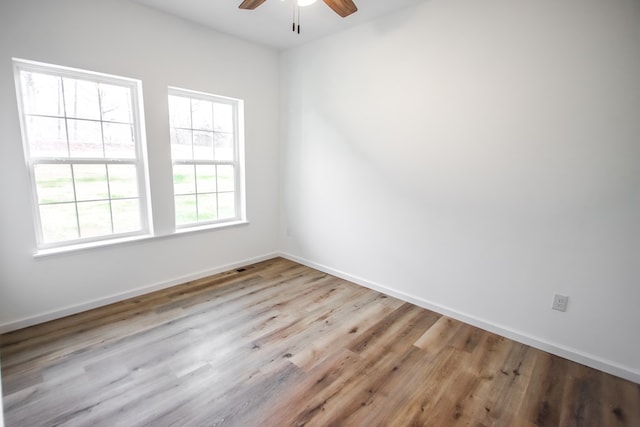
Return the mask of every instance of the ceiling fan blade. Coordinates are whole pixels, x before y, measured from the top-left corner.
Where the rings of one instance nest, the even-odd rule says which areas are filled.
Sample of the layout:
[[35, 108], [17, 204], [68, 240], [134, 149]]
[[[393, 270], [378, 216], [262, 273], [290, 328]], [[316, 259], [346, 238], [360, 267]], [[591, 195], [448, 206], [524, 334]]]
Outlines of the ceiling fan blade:
[[266, 1], [267, 0], [244, 0], [239, 6], [240, 9], [243, 9], [252, 10], [256, 8]]
[[325, 4], [335, 11], [335, 12], [342, 17], [346, 17], [358, 10], [356, 6], [352, 0], [323, 0]]

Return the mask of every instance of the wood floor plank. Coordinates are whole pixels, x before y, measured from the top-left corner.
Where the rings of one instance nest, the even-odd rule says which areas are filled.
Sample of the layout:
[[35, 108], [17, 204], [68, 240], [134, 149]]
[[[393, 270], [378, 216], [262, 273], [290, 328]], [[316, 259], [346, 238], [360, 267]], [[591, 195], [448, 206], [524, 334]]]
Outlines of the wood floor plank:
[[462, 323], [458, 321], [442, 315], [438, 320], [433, 327], [428, 329], [415, 343], [416, 346], [432, 354], [436, 354], [443, 348], [449, 345], [450, 341], [455, 339], [459, 330], [462, 326]]
[[[423, 387], [419, 395], [421, 399], [420, 404], [421, 411], [415, 413], [412, 421], [413, 425], [426, 425], [433, 419], [442, 420], [443, 425], [465, 425], [466, 421], [481, 422], [486, 415], [486, 408], [499, 411], [503, 409], [502, 403], [495, 405], [495, 409], [491, 409], [495, 393], [500, 390], [501, 375], [500, 371], [507, 361], [512, 348], [512, 342], [489, 333], [475, 352], [470, 353], [456, 347], [456, 342], [449, 339], [449, 333], [440, 333], [452, 328], [464, 330], [467, 326], [454, 324], [449, 321], [434, 325], [436, 331], [430, 335], [430, 343], [434, 336], [442, 336], [452, 345], [436, 344], [427, 346], [424, 351], [435, 356], [435, 360], [440, 360], [440, 354], [451, 354], [444, 366], [429, 378], [429, 387]], [[434, 347], [440, 349], [434, 354]]]
[[566, 367], [568, 371], [563, 398], [564, 403], [560, 415], [560, 424], [568, 426], [582, 426], [591, 421], [594, 425], [602, 425], [601, 385], [599, 372], [578, 365], [572, 364]]
[[500, 423], [507, 425], [515, 425], [519, 409], [526, 396], [525, 392], [532, 378], [535, 361], [535, 351], [529, 347], [521, 344], [514, 343], [500, 368], [493, 374], [494, 378], [491, 383], [491, 393], [478, 389], [474, 392], [484, 398], [476, 400], [480, 404], [476, 406], [471, 414], [471, 418], [486, 425], [493, 425]]
[[567, 369], [569, 362], [565, 360], [540, 351], [536, 352], [536, 360], [534, 368], [535, 375], [537, 376], [537, 381], [530, 381], [525, 394], [530, 397], [524, 401], [520, 408], [519, 415], [522, 419], [540, 426], [555, 426], [560, 425], [560, 415], [563, 403], [564, 390], [567, 378]]
[[350, 372], [360, 372], [364, 363], [363, 359], [358, 355], [344, 348], [338, 348], [331, 356], [309, 371], [305, 377], [294, 387], [283, 390], [278, 396], [278, 399], [270, 409], [266, 411], [258, 425], [265, 426], [283, 426], [304, 425], [312, 419], [316, 413], [322, 411], [324, 406], [332, 396], [338, 394], [345, 380]]
[[366, 330], [367, 326], [372, 323], [372, 319], [377, 319], [385, 316], [394, 310], [385, 305], [379, 304], [375, 300], [370, 304], [362, 305], [359, 310], [339, 321], [331, 323], [327, 319], [325, 323], [327, 327], [326, 331], [321, 331], [314, 340], [306, 345], [292, 356], [290, 360], [302, 369], [309, 371], [331, 355], [334, 351], [335, 346], [346, 346]]
[[640, 385], [629, 382], [621, 382], [615, 377], [604, 373], [600, 373], [602, 384], [602, 401], [601, 405], [602, 415], [602, 425], [625, 426], [630, 427], [637, 424], [640, 417]]
[[73, 426], [367, 426], [525, 426], [640, 426], [640, 386], [549, 354], [281, 258], [273, 259], [0, 336], [6, 427]]

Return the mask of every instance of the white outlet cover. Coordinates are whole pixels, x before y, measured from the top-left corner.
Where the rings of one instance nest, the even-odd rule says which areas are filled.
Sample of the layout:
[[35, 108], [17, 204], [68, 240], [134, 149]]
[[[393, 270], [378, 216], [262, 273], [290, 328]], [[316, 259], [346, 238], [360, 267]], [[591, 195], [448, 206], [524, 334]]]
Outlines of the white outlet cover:
[[565, 312], [567, 308], [568, 300], [568, 298], [570, 297], [557, 294], [556, 294], [553, 301], [552, 308], [555, 310]]

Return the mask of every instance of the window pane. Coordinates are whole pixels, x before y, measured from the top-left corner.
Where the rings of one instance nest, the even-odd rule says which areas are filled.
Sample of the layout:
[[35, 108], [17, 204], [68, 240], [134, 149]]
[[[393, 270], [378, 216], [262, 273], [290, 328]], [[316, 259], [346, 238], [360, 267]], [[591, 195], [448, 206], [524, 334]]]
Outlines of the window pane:
[[235, 208], [235, 193], [231, 192], [232, 193], [218, 193], [218, 215], [219, 219], [227, 219], [236, 217]]
[[217, 209], [216, 194], [200, 194], [197, 196], [198, 204], [198, 221], [208, 221], [217, 219]]
[[191, 102], [192, 113], [193, 129], [202, 130], [213, 130], [213, 106], [211, 102], [197, 99], [192, 99]]
[[176, 224], [179, 225], [197, 222], [196, 197], [195, 195], [191, 195], [187, 196], [175, 196]]
[[133, 232], [141, 229], [139, 200], [136, 199], [132, 200], [115, 200], [111, 202], [112, 208], [113, 223], [114, 233], [120, 233]]
[[76, 191], [76, 200], [95, 200], [108, 199], [108, 189], [106, 171], [106, 165], [81, 165], [75, 164], [73, 168]]
[[237, 219], [238, 192], [236, 175], [238, 171], [236, 162], [238, 153], [237, 116], [238, 102], [213, 95], [193, 93], [176, 89], [171, 89], [176, 95], [169, 95], [170, 131], [172, 157], [174, 164], [174, 192], [176, 199], [176, 224], [181, 225], [223, 219]]
[[28, 116], [26, 119], [26, 128], [29, 144], [30, 154], [35, 157], [68, 157], [66, 125], [64, 119], [51, 118], [47, 117]]
[[[113, 234], [148, 230], [147, 217], [141, 214], [146, 211], [146, 185], [140, 185], [143, 176], [139, 168], [144, 166], [144, 158], [139, 158], [142, 151], [137, 113], [139, 109], [135, 95], [140, 88], [139, 82], [115, 76], [107, 77], [94, 73], [77, 70], [70, 72], [57, 67], [14, 60], [19, 93], [26, 159], [32, 178], [38, 211], [35, 212], [40, 248], [72, 244], [87, 237], [99, 241], [101, 236], [109, 237]], [[190, 180], [195, 184], [195, 171]]]
[[233, 120], [233, 108], [231, 104], [214, 103], [214, 129], [215, 131], [232, 133], [234, 131]]
[[138, 196], [138, 189], [136, 169], [135, 165], [108, 165], [109, 185], [110, 194], [112, 199], [129, 198]]
[[60, 77], [37, 73], [21, 71], [22, 98], [23, 108], [25, 114], [35, 114], [55, 116], [63, 116], [62, 89]]
[[234, 167], [230, 165], [221, 165], [217, 167], [218, 178], [217, 181], [217, 188], [219, 192], [233, 191], [235, 190]]
[[194, 155], [194, 159], [199, 160], [214, 160], [213, 137], [213, 132], [193, 131]]
[[102, 112], [102, 119], [108, 121], [112, 121], [128, 123], [132, 123], [131, 93], [129, 88], [105, 84], [99, 84]]
[[133, 126], [129, 124], [111, 123], [104, 122], [103, 124], [105, 151], [107, 157], [132, 159], [136, 157], [134, 131]]
[[38, 203], [42, 204], [66, 202], [70, 202], [74, 201], [74, 194], [73, 183], [70, 165], [59, 165], [39, 164], [34, 166], [35, 178], [38, 196]]
[[189, 160], [193, 159], [192, 142], [192, 130], [176, 129], [171, 129], [171, 138], [172, 158], [175, 160]]
[[198, 193], [211, 193], [216, 192], [216, 165], [197, 165], [196, 168]]
[[70, 117], [100, 120], [100, 102], [98, 94], [98, 84], [94, 82], [74, 79], [70, 78], [63, 78], [65, 108], [66, 116]]
[[214, 134], [215, 146], [215, 159], [219, 161], [233, 161], [235, 156], [234, 153], [234, 140], [233, 134], [223, 133], [217, 132]]
[[72, 157], [77, 157], [100, 158], [104, 157], [102, 142], [102, 134], [100, 122], [84, 120], [76, 120], [71, 119], [67, 120], [70, 152]]
[[79, 202], [77, 205], [80, 228], [80, 234], [82, 238], [101, 236], [112, 234], [111, 219], [109, 204], [110, 202], [102, 201], [100, 202]]
[[195, 175], [194, 166], [190, 165], [173, 165], [174, 183], [174, 192], [176, 195], [181, 194], [194, 194], [196, 189], [195, 186]]
[[39, 206], [44, 242], [51, 243], [74, 239], [78, 238], [77, 220], [75, 207], [75, 203], [64, 203], [66, 204], [43, 205]]
[[190, 99], [188, 98], [170, 95], [169, 98], [170, 126], [178, 128], [192, 128], [191, 123], [191, 106]]

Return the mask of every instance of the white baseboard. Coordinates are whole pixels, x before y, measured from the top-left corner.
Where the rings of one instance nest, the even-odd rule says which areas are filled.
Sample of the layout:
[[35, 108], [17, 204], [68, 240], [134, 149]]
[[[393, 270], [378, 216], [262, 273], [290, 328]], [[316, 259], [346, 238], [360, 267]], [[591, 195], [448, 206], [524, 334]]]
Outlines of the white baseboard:
[[2, 324], [0, 324], [0, 334], [9, 332], [53, 320], [110, 304], [159, 290], [164, 289], [191, 281], [239, 268], [279, 256], [279, 253], [270, 253], [264, 255], [216, 267], [173, 279], [163, 282], [145, 286], [124, 292], [115, 294], [76, 305], [70, 306], [60, 309]]
[[464, 313], [382, 285], [291, 254], [285, 253], [279, 253], [282, 257], [368, 288], [416, 305], [455, 319], [479, 328], [530, 346], [567, 359], [636, 383], [640, 383], [640, 372], [618, 364], [581, 351], [548, 341], [532, 335]]
[[163, 282], [137, 288], [129, 291], [90, 301], [80, 304], [21, 319], [0, 325], [0, 334], [45, 322], [124, 300], [184, 283], [267, 260], [279, 256], [363, 286], [455, 319], [513, 340], [570, 360], [640, 384], [640, 372], [584, 352], [542, 339], [538, 337], [455, 310], [365, 279], [291, 254], [280, 252], [275, 252], [256, 257], [216, 267]]

